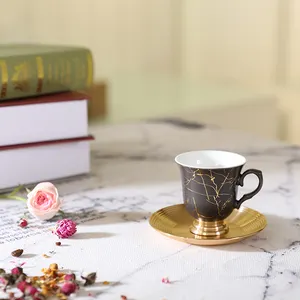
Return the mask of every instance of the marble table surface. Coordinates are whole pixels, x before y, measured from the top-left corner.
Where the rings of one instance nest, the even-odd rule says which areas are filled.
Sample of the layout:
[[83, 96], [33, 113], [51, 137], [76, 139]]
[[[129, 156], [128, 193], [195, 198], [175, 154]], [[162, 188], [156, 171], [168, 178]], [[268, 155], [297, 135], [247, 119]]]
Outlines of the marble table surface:
[[[78, 223], [78, 233], [73, 237], [63, 241], [64, 247], [57, 247], [51, 229], [55, 221], [40, 223], [30, 219], [28, 228], [21, 230], [16, 224], [24, 209], [24, 204], [16, 201], [0, 200], [0, 268], [11, 268], [16, 264], [26, 263], [22, 267], [30, 275], [39, 274], [41, 268], [55, 262], [61, 267], [79, 273], [97, 271], [97, 283], [90, 288], [82, 289], [72, 298], [85, 299], [120, 299], [120, 295], [126, 295], [128, 299], [204, 300], [223, 299], [263, 300], [268, 299], [299, 299], [300, 289], [300, 186], [297, 181], [300, 177], [300, 151], [298, 147], [238, 132], [224, 130], [210, 126], [186, 123], [175, 120], [167, 120], [145, 123], [90, 127], [97, 140], [92, 144], [91, 155], [92, 172], [87, 176], [61, 181], [57, 186], [64, 199], [63, 209]], [[173, 240], [159, 234], [150, 227], [148, 219], [151, 214], [162, 207], [182, 202], [179, 170], [173, 159], [176, 154], [186, 151], [209, 148], [236, 151], [247, 158], [246, 168], [257, 168], [262, 170], [264, 175], [264, 186], [259, 195], [243, 204], [264, 213], [269, 224], [262, 232], [239, 243], [215, 247], [194, 246]], [[248, 175], [241, 193], [249, 192], [257, 185], [257, 178]], [[10, 256], [11, 251], [17, 248], [24, 248], [24, 255], [16, 259]], [[162, 277], [169, 277], [170, 284], [161, 283]], [[110, 285], [103, 285], [102, 281], [109, 281]], [[50, 256], [45, 258], [42, 254]]]

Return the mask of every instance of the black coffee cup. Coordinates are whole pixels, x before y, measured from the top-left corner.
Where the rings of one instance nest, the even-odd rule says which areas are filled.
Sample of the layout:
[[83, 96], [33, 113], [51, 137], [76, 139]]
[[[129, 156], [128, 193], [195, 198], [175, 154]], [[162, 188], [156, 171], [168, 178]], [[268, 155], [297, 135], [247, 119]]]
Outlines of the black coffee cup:
[[[216, 150], [202, 150], [182, 153], [176, 156], [175, 161], [180, 166], [181, 177], [182, 183], [183, 199], [186, 209], [195, 219], [190, 229], [192, 233], [204, 236], [219, 236], [228, 233], [228, 227], [224, 220], [231, 214], [234, 209], [239, 209], [242, 203], [256, 195], [261, 190], [263, 183], [263, 176], [261, 171], [256, 169], [249, 169], [241, 173], [242, 169], [246, 162], [246, 158], [236, 153]], [[248, 174], [253, 174], [257, 176], [259, 181], [257, 188], [252, 192], [245, 194], [238, 201], [237, 196], [238, 186], [243, 186], [244, 179]]]

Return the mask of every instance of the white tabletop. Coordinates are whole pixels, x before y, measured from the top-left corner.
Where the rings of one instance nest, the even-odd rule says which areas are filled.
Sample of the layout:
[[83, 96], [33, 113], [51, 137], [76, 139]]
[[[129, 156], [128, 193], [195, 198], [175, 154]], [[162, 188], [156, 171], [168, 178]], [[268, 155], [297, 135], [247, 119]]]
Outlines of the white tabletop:
[[[90, 130], [97, 138], [92, 147], [92, 173], [87, 178], [65, 181], [57, 185], [64, 198], [64, 211], [72, 214], [72, 218], [78, 222], [78, 233], [71, 238], [61, 242], [68, 246], [55, 247], [55, 238], [50, 231], [55, 222], [38, 223], [31, 220], [28, 228], [22, 230], [15, 224], [24, 210], [24, 204], [14, 201], [0, 201], [0, 267], [9, 269], [15, 264], [10, 261], [25, 262], [24, 271], [30, 275], [40, 274], [40, 269], [54, 262], [65, 269], [70, 269], [77, 273], [97, 271], [98, 277], [96, 285], [81, 291], [77, 294], [78, 299], [92, 299], [88, 292], [98, 299], [120, 299], [120, 295], [125, 295], [130, 299], [204, 300], [221, 299], [251, 300], [262, 299], [298, 299], [300, 290], [300, 193], [298, 181], [300, 177], [300, 152], [298, 148], [272, 141], [264, 140], [240, 133], [184, 124], [161, 123], [150, 123], [95, 127]], [[194, 246], [175, 241], [159, 234], [150, 227], [148, 219], [151, 214], [162, 207], [182, 202], [179, 170], [174, 161], [174, 156], [182, 151], [209, 148], [232, 150], [245, 155], [248, 161], [245, 168], [257, 168], [262, 170], [264, 175], [264, 187], [257, 196], [244, 204], [265, 214], [268, 222], [266, 229], [255, 236], [237, 244], [215, 247]], [[241, 192], [249, 192], [256, 184], [256, 178], [249, 176]], [[23, 247], [24, 255], [17, 259], [10, 257], [10, 251]], [[162, 277], [168, 277], [171, 283], [166, 285], [161, 282]], [[109, 281], [111, 285], [102, 285], [102, 281]], [[48, 254], [50, 258], [45, 258], [42, 254]]]

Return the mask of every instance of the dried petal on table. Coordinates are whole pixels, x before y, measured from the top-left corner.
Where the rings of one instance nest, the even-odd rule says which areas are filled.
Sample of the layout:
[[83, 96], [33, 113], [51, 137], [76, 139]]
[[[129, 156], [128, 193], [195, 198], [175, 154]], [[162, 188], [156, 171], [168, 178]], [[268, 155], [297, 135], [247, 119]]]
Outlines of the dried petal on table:
[[13, 264], [17, 267], [21, 267], [25, 265], [27, 263], [25, 262], [11, 261], [9, 262]]
[[10, 254], [15, 257], [20, 257], [23, 253], [23, 249], [18, 249], [16, 250], [15, 250]]
[[28, 223], [29, 222], [25, 219], [21, 219], [19, 223], [19, 225], [22, 229], [23, 228], [27, 227]]
[[84, 286], [88, 286], [94, 284], [96, 280], [97, 274], [96, 276], [96, 272], [95, 272], [88, 274], [86, 277], [82, 276], [80, 277], [85, 280]]
[[171, 282], [170, 281], [168, 277], [163, 277], [162, 279], [162, 283], [163, 283], [167, 284]]

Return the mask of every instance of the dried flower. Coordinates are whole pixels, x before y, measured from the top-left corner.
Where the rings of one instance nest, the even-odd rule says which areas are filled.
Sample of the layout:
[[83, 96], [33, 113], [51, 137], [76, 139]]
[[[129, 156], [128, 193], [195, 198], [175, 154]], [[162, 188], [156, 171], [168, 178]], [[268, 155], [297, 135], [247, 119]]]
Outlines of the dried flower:
[[58, 270], [58, 265], [56, 263], [52, 263], [51, 265], [50, 263], [49, 269], [53, 271], [56, 270], [54, 271]]
[[27, 275], [23, 273], [19, 275], [16, 281], [16, 284], [18, 284], [18, 283], [26, 280], [27, 279]]
[[19, 226], [23, 228], [24, 228], [28, 225], [28, 221], [25, 219], [21, 219], [19, 223]]
[[64, 280], [67, 281], [75, 281], [76, 279], [76, 275], [72, 273], [71, 274], [67, 274], [64, 276]]
[[22, 281], [17, 284], [17, 288], [22, 292], [25, 292], [25, 290], [28, 284], [26, 281]]
[[16, 250], [15, 250], [10, 254], [15, 257], [20, 257], [23, 253], [23, 249], [18, 249]]
[[127, 300], [127, 297], [125, 295], [121, 295], [121, 299], [123, 300]]
[[16, 267], [11, 270], [11, 274], [15, 275], [19, 275], [23, 274], [23, 269], [20, 267]]
[[68, 299], [66, 295], [62, 293], [57, 293], [56, 296], [58, 299], [63, 300], [67, 300]]
[[38, 293], [38, 289], [35, 287], [31, 285], [27, 285], [25, 288], [25, 294], [28, 295], [34, 296], [34, 295]]
[[75, 234], [77, 230], [76, 223], [70, 219], [64, 219], [57, 222], [56, 227], [53, 233], [57, 235], [60, 238], [68, 238]]
[[9, 285], [10, 285], [10, 286], [15, 284], [16, 279], [14, 275], [8, 273], [4, 273], [0, 275], [0, 283], [4, 285], [5, 287]]
[[5, 273], [1, 275], [0, 278], [0, 284], [5, 285], [7, 284], [7, 279], [5, 277]]
[[56, 244], [55, 242], [56, 246], [61, 246], [61, 242], [56, 242]]
[[20, 262], [16, 261], [18, 262], [14, 261], [10, 261], [10, 263], [11, 263], [18, 267], [21, 267], [27, 263], [25, 262]]
[[77, 288], [77, 285], [75, 283], [71, 282], [67, 282], [63, 284], [60, 290], [63, 294], [68, 295], [69, 295], [75, 292]]
[[[33, 300], [45, 300], [46, 299], [42, 294], [38, 293], [35, 295], [34, 294]], [[19, 299], [17, 300], [24, 300], [21, 298]]]
[[81, 276], [81, 278], [85, 280], [84, 286], [88, 286], [94, 284], [96, 280], [97, 274], [96, 276], [96, 272], [94, 272], [89, 274], [85, 277]]
[[[51, 263], [48, 268], [42, 268], [43, 275], [28, 277], [23, 273], [23, 269], [19, 267], [12, 268], [11, 273], [5, 273], [5, 269], [0, 275], [0, 283], [2, 286], [4, 292], [6, 292], [7, 288], [16, 288], [24, 294], [18, 298], [13, 294], [9, 295], [10, 289], [6, 294], [10, 300], [44, 300], [50, 298], [52, 299], [67, 300], [69, 295], [76, 292], [79, 287], [78, 282], [76, 282], [76, 277], [74, 273], [67, 274], [59, 269], [57, 263]], [[85, 285], [90, 285], [94, 283], [96, 278], [96, 273], [94, 272], [82, 278], [86, 280]]]
[[169, 278], [168, 277], [164, 277], [163, 279], [162, 277], [162, 283], [164, 283], [169, 284], [170, 282]]

